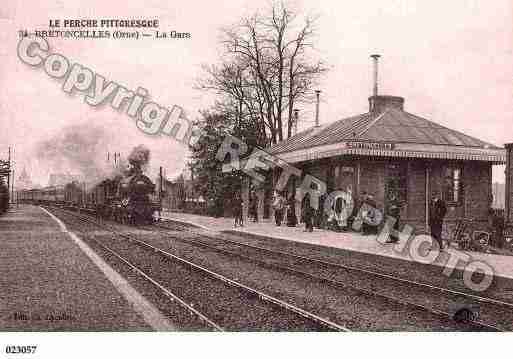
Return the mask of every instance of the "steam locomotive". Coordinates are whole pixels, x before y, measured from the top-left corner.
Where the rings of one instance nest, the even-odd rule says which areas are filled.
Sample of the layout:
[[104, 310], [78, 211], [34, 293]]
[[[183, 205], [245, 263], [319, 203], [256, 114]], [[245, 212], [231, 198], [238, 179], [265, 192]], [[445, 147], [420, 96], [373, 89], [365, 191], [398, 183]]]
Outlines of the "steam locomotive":
[[102, 181], [91, 188], [87, 188], [85, 183], [74, 181], [63, 186], [48, 187], [41, 189], [35, 189], [19, 192], [18, 197], [19, 201], [40, 204], [46, 204], [59, 205], [70, 209], [84, 211], [106, 219], [114, 220], [121, 223], [138, 225], [139, 224], [148, 224], [154, 222], [154, 213], [161, 210], [158, 198], [155, 194], [155, 184], [136, 167], [130, 173], [124, 176], [120, 175]]
[[112, 179], [108, 179], [103, 181], [94, 187], [91, 193], [90, 200], [97, 209], [97, 214], [104, 218], [109, 218], [122, 223], [135, 224], [153, 223], [153, 212], [161, 210], [159, 203], [154, 195], [155, 193], [155, 184], [145, 175], [141, 172], [136, 171], [134, 174], [124, 177], [119, 176]]

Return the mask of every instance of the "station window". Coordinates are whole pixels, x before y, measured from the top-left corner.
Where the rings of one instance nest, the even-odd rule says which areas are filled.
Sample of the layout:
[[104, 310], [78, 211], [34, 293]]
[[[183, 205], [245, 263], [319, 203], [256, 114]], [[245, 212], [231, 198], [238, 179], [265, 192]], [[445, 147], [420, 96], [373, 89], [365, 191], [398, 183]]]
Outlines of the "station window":
[[337, 178], [339, 177], [340, 173], [340, 166], [338, 165], [334, 167], [334, 177]]
[[460, 204], [462, 201], [462, 196], [463, 194], [461, 177], [462, 179], [462, 171], [460, 167], [446, 167], [444, 173], [444, 201], [448, 203], [456, 204]]

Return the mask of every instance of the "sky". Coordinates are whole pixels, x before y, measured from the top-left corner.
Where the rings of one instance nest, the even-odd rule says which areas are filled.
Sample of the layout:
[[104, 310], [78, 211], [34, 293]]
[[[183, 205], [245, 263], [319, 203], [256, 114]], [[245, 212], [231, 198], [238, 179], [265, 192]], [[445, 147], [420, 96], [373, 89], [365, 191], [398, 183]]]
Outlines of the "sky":
[[[372, 88], [371, 53], [381, 53], [379, 83], [379, 93], [405, 97], [405, 110], [496, 145], [513, 142], [513, 7], [511, 0], [477, 1], [411, 1], [395, 0], [381, 1], [305, 0], [292, 2], [303, 13], [313, 13], [319, 15], [316, 55], [329, 65], [330, 71], [321, 81], [320, 123], [326, 123], [367, 111]], [[219, 29], [237, 22], [243, 16], [265, 7], [268, 1], [225, 0], [221, 2], [152, 0], [142, 2], [91, 0], [82, 2], [65, 0], [24, 2], [20, 0], [4, 0], [0, 13], [0, 98], [0, 158], [13, 145], [17, 170], [27, 168], [36, 181], [44, 182], [52, 168], [38, 160], [35, 151], [39, 142], [50, 140], [71, 125], [84, 124], [103, 128], [108, 135], [105, 152], [120, 152], [127, 155], [131, 148], [141, 143], [152, 150], [151, 171], [163, 165], [169, 177], [180, 172], [188, 157], [183, 145], [169, 138], [144, 135], [129, 117], [108, 107], [96, 109], [84, 103], [81, 94], [67, 95], [61, 89], [62, 83], [48, 77], [42, 69], [34, 69], [21, 62], [16, 55], [17, 31], [21, 29], [46, 29], [50, 19], [110, 18], [158, 18], [163, 30], [191, 33], [191, 39], [157, 40], [119, 40], [105, 39], [85, 40], [49, 39], [51, 49], [131, 89], [141, 86], [149, 90], [151, 99], [170, 108], [175, 104], [183, 107], [191, 119], [214, 101], [213, 95], [200, 92], [192, 87], [201, 73], [201, 64], [218, 63], [220, 55]], [[313, 125], [314, 104], [301, 109], [300, 129]], [[502, 168], [495, 168], [494, 180], [503, 181]]]

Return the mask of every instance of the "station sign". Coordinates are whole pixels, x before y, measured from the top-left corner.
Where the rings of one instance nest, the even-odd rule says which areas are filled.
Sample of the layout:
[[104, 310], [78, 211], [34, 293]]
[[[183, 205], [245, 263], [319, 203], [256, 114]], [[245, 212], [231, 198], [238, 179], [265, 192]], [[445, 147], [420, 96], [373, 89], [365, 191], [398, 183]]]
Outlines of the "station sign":
[[394, 145], [393, 143], [375, 142], [347, 142], [346, 144], [347, 148], [365, 149], [386, 150], [393, 150], [395, 146]]
[[309, 150], [304, 151], [301, 156], [301, 160], [315, 160], [321, 158], [332, 157], [345, 154], [347, 149], [379, 150], [392, 150], [396, 147], [393, 143], [375, 142], [371, 142], [356, 141], [352, 142], [344, 142], [337, 144], [337, 148], [335, 148], [328, 150], [315, 151]]

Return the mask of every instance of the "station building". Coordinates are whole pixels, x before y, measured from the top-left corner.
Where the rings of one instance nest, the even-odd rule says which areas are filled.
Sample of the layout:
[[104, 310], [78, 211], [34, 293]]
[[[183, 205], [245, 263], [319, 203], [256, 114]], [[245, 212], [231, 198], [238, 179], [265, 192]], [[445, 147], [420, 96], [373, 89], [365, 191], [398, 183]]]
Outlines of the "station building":
[[[337, 190], [350, 191], [357, 206], [361, 193], [372, 194], [379, 208], [386, 214], [390, 203], [394, 201], [401, 205], [401, 222], [410, 224], [420, 232], [427, 229], [429, 203], [434, 192], [445, 200], [448, 209], [445, 223], [449, 224], [458, 218], [472, 218], [478, 221], [486, 221], [492, 200], [492, 166], [506, 163], [506, 154], [504, 149], [405, 111], [404, 106], [405, 101], [402, 97], [373, 94], [369, 99], [369, 112], [327, 124], [314, 126], [266, 149], [269, 153], [302, 170], [303, 175], [310, 174], [326, 183], [328, 193]], [[270, 190], [260, 194], [259, 215], [273, 212], [264, 206], [270, 206]], [[287, 192], [292, 194], [302, 181], [292, 176], [287, 185]]]

